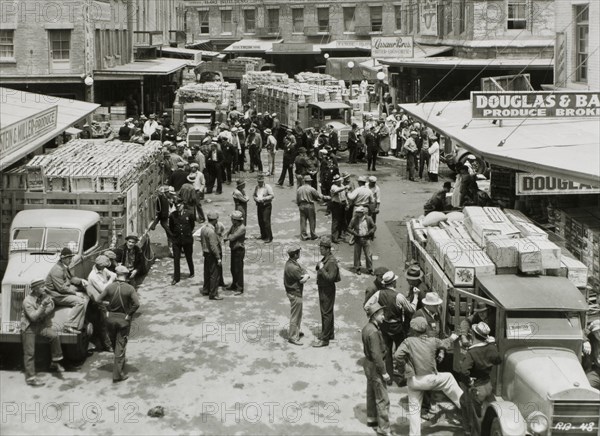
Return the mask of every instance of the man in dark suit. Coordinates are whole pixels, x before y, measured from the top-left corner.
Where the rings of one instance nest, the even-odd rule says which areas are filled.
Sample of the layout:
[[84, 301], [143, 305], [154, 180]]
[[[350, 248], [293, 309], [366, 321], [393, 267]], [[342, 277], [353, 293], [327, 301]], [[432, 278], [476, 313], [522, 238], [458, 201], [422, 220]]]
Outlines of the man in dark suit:
[[208, 179], [207, 181], [206, 192], [212, 194], [214, 186], [216, 180], [217, 186], [216, 194], [222, 194], [223, 170], [222, 168], [224, 160], [223, 152], [219, 150], [217, 142], [211, 142], [211, 148], [208, 154], [207, 161]]
[[185, 170], [185, 164], [182, 160], [177, 163], [177, 169], [173, 172], [169, 178], [169, 185], [174, 187], [174, 188], [177, 193], [186, 182], [187, 184], [187, 177], [189, 172]]
[[195, 223], [194, 215], [188, 211], [185, 207], [184, 201], [179, 197], [175, 202], [177, 208], [169, 217], [169, 228], [172, 234], [172, 243], [174, 259], [174, 271], [172, 285], [177, 284], [180, 280], [180, 260], [182, 250], [185, 255], [190, 274], [189, 278], [194, 278], [194, 267], [192, 254], [193, 250], [193, 231]]

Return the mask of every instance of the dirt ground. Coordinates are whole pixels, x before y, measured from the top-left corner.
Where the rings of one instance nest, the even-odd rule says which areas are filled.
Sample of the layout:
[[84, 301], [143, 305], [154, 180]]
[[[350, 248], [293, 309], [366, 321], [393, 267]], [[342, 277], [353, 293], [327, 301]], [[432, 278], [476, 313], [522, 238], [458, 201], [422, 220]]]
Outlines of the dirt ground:
[[[358, 276], [351, 272], [353, 247], [341, 243], [334, 251], [340, 262], [342, 280], [338, 285], [335, 309], [335, 339], [329, 347], [313, 348], [309, 346], [321, 329], [314, 267], [320, 258], [316, 241], [301, 242], [294, 188], [275, 186], [276, 179], [266, 178], [275, 191], [273, 219], [274, 243], [268, 246], [252, 238], [258, 234], [255, 205], [249, 205], [245, 295], [238, 297], [222, 290], [223, 301], [211, 301], [199, 294], [202, 278], [201, 244], [195, 242], [196, 277], [189, 280], [187, 266], [182, 258], [182, 281], [176, 286], [170, 286], [173, 263], [166, 250], [164, 233], [160, 227], [152, 234], [157, 260], [139, 290], [141, 307], [135, 319], [127, 349], [129, 381], [112, 384], [113, 354], [95, 352], [83, 364], [60, 375], [49, 373], [41, 361], [39, 366], [40, 376], [47, 386], [33, 389], [25, 384], [19, 356], [4, 356], [0, 374], [1, 434], [88, 435], [184, 434], [197, 435], [369, 435], [374, 433], [366, 424], [366, 381], [362, 367], [363, 354], [360, 331], [367, 320], [362, 307], [365, 288], [374, 278], [365, 274]], [[407, 182], [396, 167], [381, 166], [377, 173], [383, 197], [374, 249], [374, 264], [388, 266], [400, 275], [404, 269], [406, 242], [402, 222], [421, 213], [424, 201], [444, 183]], [[289, 303], [282, 285], [283, 267], [287, 258], [286, 247], [297, 243], [303, 248], [300, 262], [307, 267], [312, 277], [305, 287], [303, 316], [304, 346], [290, 345], [285, 339], [289, 313]], [[392, 429], [399, 434], [408, 433], [406, 388], [390, 387]], [[205, 211], [216, 210], [227, 227], [230, 223], [228, 215], [233, 210], [232, 185], [224, 185], [223, 195], [207, 195], [211, 202], [204, 205]], [[424, 425], [423, 434], [458, 435], [463, 431], [442, 421], [436, 425]], [[317, 234], [330, 234], [330, 221], [319, 206], [317, 217]], [[352, 165], [341, 164], [343, 170], [355, 175], [366, 173], [366, 164]], [[153, 406], [163, 406], [163, 418], [151, 418], [146, 414]], [[244, 173], [250, 194], [255, 186], [255, 174]], [[225, 281], [229, 279], [229, 259], [224, 257]]]

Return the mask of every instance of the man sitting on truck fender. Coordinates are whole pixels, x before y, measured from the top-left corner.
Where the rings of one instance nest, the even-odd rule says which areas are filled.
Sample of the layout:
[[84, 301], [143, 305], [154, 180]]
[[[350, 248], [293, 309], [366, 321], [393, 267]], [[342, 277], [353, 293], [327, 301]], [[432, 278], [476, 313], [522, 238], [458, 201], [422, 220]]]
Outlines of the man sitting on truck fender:
[[396, 366], [404, 373], [407, 380], [408, 392], [408, 408], [409, 436], [421, 436], [421, 405], [424, 393], [430, 391], [441, 391], [453, 402], [457, 409], [460, 409], [460, 400], [463, 392], [450, 372], [438, 372], [436, 366], [436, 355], [438, 350], [450, 348], [458, 336], [454, 333], [448, 338], [444, 340], [427, 336], [428, 323], [424, 318], [418, 317], [411, 320], [410, 327], [416, 335], [405, 339], [398, 348], [394, 356]]
[[72, 276], [69, 266], [74, 255], [72, 251], [68, 247], [64, 247], [61, 251], [59, 260], [51, 269], [46, 278], [45, 283], [48, 293], [52, 298], [55, 305], [59, 306], [72, 307], [68, 319], [63, 328], [66, 333], [72, 333], [77, 334], [83, 329], [84, 319], [88, 302], [88, 299], [84, 292], [87, 285], [87, 281], [83, 279]]
[[31, 293], [23, 299], [23, 310], [21, 318], [21, 329], [24, 358], [24, 365], [27, 384], [35, 387], [42, 386], [46, 383], [40, 381], [36, 378], [35, 365], [35, 348], [36, 334], [49, 339], [52, 359], [51, 370], [61, 372], [65, 370], [59, 363], [63, 358], [60, 340], [49, 316], [53, 313], [55, 307], [52, 298], [46, 294], [46, 289], [44, 280], [40, 279], [30, 283]]
[[144, 271], [144, 256], [140, 247], [136, 245], [139, 241], [139, 237], [135, 234], [131, 234], [126, 236], [124, 244], [115, 250], [117, 257], [117, 263], [128, 268], [129, 273], [128, 277], [129, 283], [135, 287], [137, 284], [137, 279]]

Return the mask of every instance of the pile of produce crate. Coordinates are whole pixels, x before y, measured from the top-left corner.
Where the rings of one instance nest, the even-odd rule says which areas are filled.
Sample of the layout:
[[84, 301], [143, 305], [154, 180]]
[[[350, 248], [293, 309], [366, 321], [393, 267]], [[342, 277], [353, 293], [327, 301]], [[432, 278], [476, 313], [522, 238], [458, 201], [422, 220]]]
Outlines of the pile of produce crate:
[[192, 83], [184, 85], [177, 90], [177, 100], [179, 103], [200, 102], [206, 102], [219, 103], [224, 105], [235, 104], [238, 97], [237, 88], [236, 84], [227, 82], [208, 82], [206, 83]]
[[290, 80], [288, 75], [284, 73], [275, 73], [271, 71], [250, 71], [243, 75], [242, 80], [242, 85], [250, 86], [254, 85], [283, 84], [287, 84]]
[[228, 62], [232, 64], [243, 64], [247, 66], [246, 71], [259, 71], [264, 64], [265, 63], [264, 59], [257, 57], [247, 57], [241, 56], [236, 58], [230, 59]]
[[328, 85], [339, 86], [339, 79], [327, 74], [308, 72], [302, 72], [295, 75], [294, 78], [297, 82], [302, 83], [306, 83], [316, 85]]

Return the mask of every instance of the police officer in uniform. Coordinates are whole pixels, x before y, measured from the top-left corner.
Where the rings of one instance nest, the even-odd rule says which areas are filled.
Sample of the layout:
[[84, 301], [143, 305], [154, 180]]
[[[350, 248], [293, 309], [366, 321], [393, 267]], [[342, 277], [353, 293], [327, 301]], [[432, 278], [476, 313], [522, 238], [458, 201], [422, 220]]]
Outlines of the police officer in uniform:
[[172, 244], [174, 256], [174, 272], [172, 285], [177, 284], [180, 280], [180, 260], [182, 250], [185, 255], [190, 274], [189, 278], [194, 278], [194, 267], [192, 254], [193, 252], [193, 231], [195, 223], [195, 219], [192, 213], [187, 210], [182, 199], [179, 198], [175, 201], [177, 209], [169, 217], [169, 227], [172, 234]]
[[243, 222], [244, 218], [243, 213], [236, 209], [231, 215], [232, 226], [228, 231], [224, 240], [229, 242], [231, 253], [231, 264], [230, 269], [232, 277], [232, 282], [230, 286], [226, 288], [227, 290], [234, 291], [236, 296], [242, 295], [244, 291], [244, 265], [246, 229]]
[[322, 328], [319, 340], [312, 344], [313, 347], [323, 347], [328, 346], [330, 340], [334, 340], [334, 309], [336, 290], [336, 282], [341, 281], [337, 260], [331, 252], [332, 242], [330, 238], [325, 237], [321, 239], [319, 244], [320, 252], [323, 257], [316, 267], [317, 275], [317, 283], [322, 323]]

